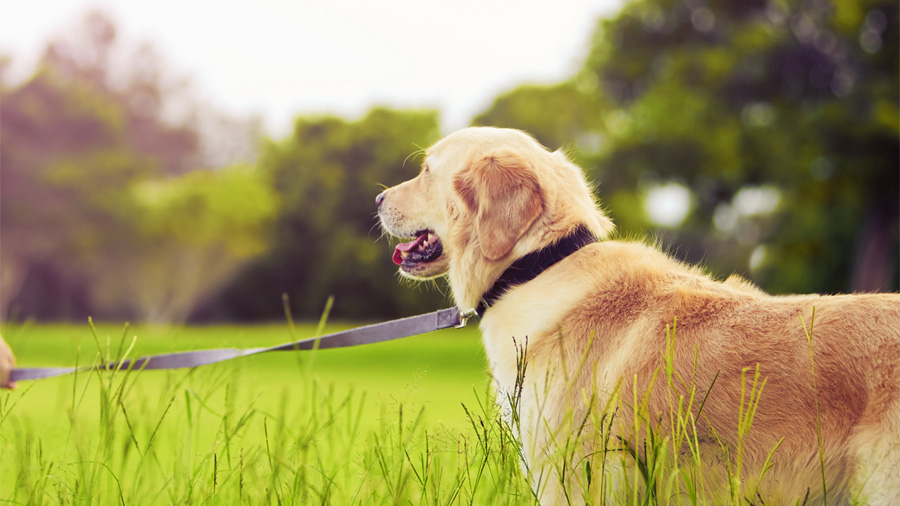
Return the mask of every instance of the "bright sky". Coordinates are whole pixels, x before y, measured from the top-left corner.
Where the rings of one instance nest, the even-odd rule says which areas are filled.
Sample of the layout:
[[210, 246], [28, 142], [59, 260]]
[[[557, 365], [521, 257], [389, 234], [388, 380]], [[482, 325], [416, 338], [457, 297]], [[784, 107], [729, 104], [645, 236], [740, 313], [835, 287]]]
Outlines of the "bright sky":
[[467, 125], [473, 116], [487, 108], [496, 95], [524, 82], [553, 84], [573, 74], [581, 65], [599, 16], [614, 14], [625, 0], [462, 0], [435, 2], [419, 0], [143, 0], [8, 0], [0, 3], [0, 51], [13, 55], [12, 78], [27, 76], [50, 37], [74, 26], [94, 7], [115, 20], [121, 37], [133, 44], [149, 40], [178, 74], [189, 77], [194, 88], [218, 108], [235, 115], [260, 114], [272, 135], [286, 135], [297, 114], [333, 112], [356, 118], [373, 105], [440, 108], [447, 132]]

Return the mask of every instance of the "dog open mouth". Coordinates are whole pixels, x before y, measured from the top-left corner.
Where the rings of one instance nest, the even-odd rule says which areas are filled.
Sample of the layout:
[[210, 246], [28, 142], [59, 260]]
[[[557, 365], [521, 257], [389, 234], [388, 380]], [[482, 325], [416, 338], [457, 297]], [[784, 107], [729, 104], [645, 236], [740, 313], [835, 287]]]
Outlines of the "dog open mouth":
[[430, 262], [435, 260], [441, 256], [443, 252], [443, 247], [441, 242], [437, 235], [428, 230], [417, 232], [415, 239], [409, 242], [402, 243], [396, 246], [393, 256], [393, 262], [402, 267], [408, 269], [413, 269], [418, 265]]

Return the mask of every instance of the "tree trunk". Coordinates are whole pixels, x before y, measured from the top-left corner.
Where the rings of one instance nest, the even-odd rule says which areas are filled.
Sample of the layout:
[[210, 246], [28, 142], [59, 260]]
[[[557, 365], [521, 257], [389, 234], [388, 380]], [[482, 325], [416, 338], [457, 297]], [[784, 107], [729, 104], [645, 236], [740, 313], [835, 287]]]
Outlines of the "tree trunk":
[[857, 249], [851, 281], [851, 290], [855, 292], [883, 292], [890, 291], [899, 285], [896, 278], [898, 271], [898, 242], [900, 221], [898, 221], [898, 209], [896, 203], [870, 202], [857, 243]]

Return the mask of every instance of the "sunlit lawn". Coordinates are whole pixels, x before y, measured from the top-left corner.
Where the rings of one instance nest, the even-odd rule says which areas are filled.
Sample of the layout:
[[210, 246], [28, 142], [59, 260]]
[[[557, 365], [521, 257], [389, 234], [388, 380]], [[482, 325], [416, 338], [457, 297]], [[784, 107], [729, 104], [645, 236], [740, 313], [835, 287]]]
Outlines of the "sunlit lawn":
[[[15, 391], [0, 391], [0, 503], [23, 504], [441, 504], [535, 505], [513, 429], [502, 421], [488, 392], [488, 374], [477, 331], [474, 326], [356, 348], [310, 352], [276, 352], [188, 370], [95, 372], [21, 383]], [[680, 459], [671, 438], [650, 438], [644, 442], [648, 467], [642, 467], [609, 439], [615, 414], [604, 410], [581, 422], [595, 428], [588, 443], [598, 450], [585, 457], [578, 453], [580, 430], [560, 435], [561, 462], [591, 460], [575, 470], [593, 480], [598, 504], [683, 503], [736, 504], [756, 503], [755, 485], [732, 473], [729, 464], [712, 455], [731, 488], [705, 484], [696, 464], [711, 455], [694, 444], [689, 459]], [[23, 366], [57, 366], [96, 361], [98, 347], [108, 357], [130, 348], [129, 357], [185, 350], [227, 347], [265, 347], [315, 335], [314, 325], [223, 326], [170, 328], [99, 325], [95, 336], [89, 325], [11, 325], [3, 330]], [[698, 440], [690, 404], [674, 404], [670, 415], [683, 439]], [[636, 410], [635, 439], [656, 429], [648, 413]], [[754, 379], [747, 386], [751, 396], [762, 392]], [[680, 393], [670, 376], [660, 386]], [[705, 398], [692, 389], [687, 399]], [[326, 333], [349, 325], [331, 325]]]
[[[368, 346], [312, 352], [274, 352], [190, 370], [140, 372], [134, 389], [156, 392], [162, 383], [183, 381], [189, 376], [222, 380], [237, 378], [246, 385], [243, 392], [260, 410], [280, 403], [282, 394], [289, 395], [305, 383], [312, 381], [343, 391], [353, 390], [374, 398], [368, 407], [373, 410], [396, 401], [425, 406], [428, 419], [454, 425], [465, 423], [460, 403], [474, 400], [473, 387], [481, 396], [487, 384], [487, 367], [477, 331], [472, 327], [465, 329], [454, 329]], [[292, 330], [286, 325], [177, 327], [106, 325], [95, 326], [102, 350], [115, 357], [125, 334], [123, 349], [135, 342], [130, 357], [209, 348], [245, 348], [269, 346], [315, 336], [316, 325], [299, 325]], [[81, 325], [30, 325], [6, 329], [4, 334], [17, 355], [18, 367], [85, 365], [96, 359], [98, 347], [90, 326], [86, 323]], [[72, 376], [21, 383], [11, 398], [22, 398], [15, 414], [22, 416], [64, 414], [64, 405], [71, 404]], [[325, 333], [349, 328], [356, 324], [334, 324], [326, 326]]]
[[[14, 392], [0, 392], [0, 499], [20, 503], [171, 503], [212, 502], [226, 504], [231, 501], [291, 503], [356, 501], [386, 503], [407, 497], [443, 502], [461, 494], [457, 469], [446, 472], [448, 482], [428, 492], [424, 482], [412, 488], [417, 451], [429, 461], [442, 445], [452, 463], [458, 446], [465, 444], [472, 426], [462, 404], [475, 413], [487, 405], [488, 374], [476, 329], [452, 329], [385, 343], [347, 349], [306, 352], [275, 352], [189, 370], [120, 373], [116, 375], [89, 373], [20, 383]], [[103, 353], [112, 356], [134, 344], [129, 356], [208, 348], [269, 346], [315, 335], [315, 325], [300, 325], [290, 331], [288, 325], [180, 327], [97, 325], [97, 339], [88, 324], [7, 326], [3, 331], [22, 366], [57, 366], [96, 361], [99, 342]], [[350, 326], [335, 324], [326, 328], [326, 333]], [[389, 448], [392, 457], [378, 451], [379, 446]]]

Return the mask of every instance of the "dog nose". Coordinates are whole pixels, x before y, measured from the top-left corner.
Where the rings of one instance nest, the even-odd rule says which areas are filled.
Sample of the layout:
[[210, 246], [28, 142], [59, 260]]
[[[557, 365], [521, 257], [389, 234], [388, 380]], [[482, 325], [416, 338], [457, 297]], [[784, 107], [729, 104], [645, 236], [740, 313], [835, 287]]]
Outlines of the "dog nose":
[[376, 196], [375, 203], [376, 201], [376, 207], [379, 209], [385, 197], [386, 192], [382, 192]]

